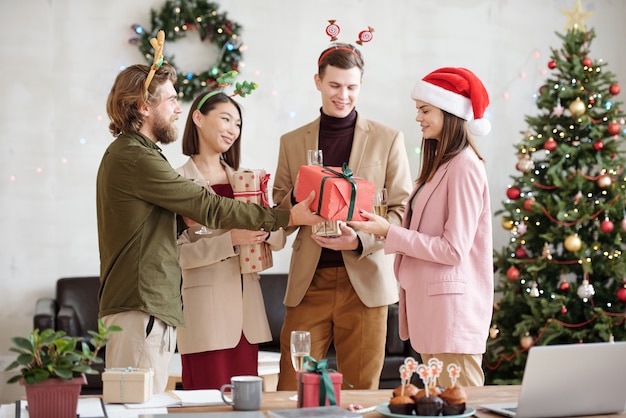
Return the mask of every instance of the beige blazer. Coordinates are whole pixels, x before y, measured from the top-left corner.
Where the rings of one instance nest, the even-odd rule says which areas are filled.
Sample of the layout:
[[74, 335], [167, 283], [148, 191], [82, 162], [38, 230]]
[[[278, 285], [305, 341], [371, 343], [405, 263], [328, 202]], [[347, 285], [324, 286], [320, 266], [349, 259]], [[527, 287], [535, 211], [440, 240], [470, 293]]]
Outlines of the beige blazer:
[[[232, 245], [230, 230], [213, 230], [212, 235], [198, 235], [193, 232], [200, 227], [191, 227], [181, 234], [178, 240], [179, 260], [182, 270], [182, 295], [185, 326], [178, 328], [177, 337], [178, 349], [181, 354], [185, 354], [232, 348], [237, 345], [243, 333], [248, 341], [254, 344], [271, 340], [271, 334], [264, 305], [258, 274], [241, 274], [239, 260], [239, 248]], [[205, 179], [190, 158], [185, 165], [176, 170], [183, 176], [192, 179]], [[272, 250], [283, 249], [286, 239], [286, 233], [283, 230], [272, 232], [268, 241]], [[224, 164], [230, 179], [234, 169]]]
[[[364, 118], [359, 115], [357, 118], [351, 153], [348, 166], [357, 176], [373, 182], [379, 188], [386, 187], [388, 191], [388, 219], [395, 224], [400, 224], [408, 196], [412, 189], [410, 170], [402, 132]], [[357, 232], [364, 248], [360, 255], [353, 251], [342, 251], [343, 259], [352, 285], [363, 303], [370, 308], [391, 304], [398, 300], [398, 290], [392, 269], [393, 256], [385, 255], [382, 250], [384, 243], [376, 240], [372, 234]], [[318, 140], [320, 123], [319, 119], [281, 136], [278, 163], [273, 189], [273, 200], [281, 207], [288, 208], [292, 206], [291, 197], [299, 167], [307, 164], [307, 149], [318, 149]], [[298, 227], [298, 232], [294, 242], [287, 288], [284, 302], [286, 306], [295, 307], [301, 302], [312, 280], [322, 249], [311, 237], [312, 231], [310, 226]], [[290, 234], [295, 229], [288, 229]]]

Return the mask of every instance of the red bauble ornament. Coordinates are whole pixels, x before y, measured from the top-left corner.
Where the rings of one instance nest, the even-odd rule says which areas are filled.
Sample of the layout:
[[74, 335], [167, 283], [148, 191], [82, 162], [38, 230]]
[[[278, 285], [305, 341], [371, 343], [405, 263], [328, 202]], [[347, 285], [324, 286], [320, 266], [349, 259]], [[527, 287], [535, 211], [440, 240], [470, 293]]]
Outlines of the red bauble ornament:
[[515, 254], [517, 258], [525, 258], [527, 255], [527, 253], [524, 247], [519, 247], [518, 249], [517, 247]]
[[519, 279], [520, 273], [520, 271], [514, 266], [510, 266], [507, 270], [506, 274], [509, 279], [511, 280], [515, 280]]
[[601, 230], [605, 233], [611, 233], [614, 228], [614, 224], [610, 220], [606, 219], [603, 221], [602, 221], [600, 226]]
[[532, 211], [533, 207], [536, 202], [537, 201], [533, 198], [529, 198], [525, 200], [523, 206], [526, 211]]
[[514, 200], [520, 197], [521, 193], [520, 189], [515, 187], [512, 187], [508, 188], [506, 193], [508, 198], [512, 200]]
[[594, 150], [599, 151], [603, 149], [604, 145], [602, 141], [600, 140], [598, 140], [593, 143]]
[[561, 311], [560, 309], [561, 314], [566, 314], [568, 310], [567, 309], [565, 306], [562, 306]]
[[565, 292], [570, 289], [570, 284], [567, 280], [563, 279], [560, 283], [559, 285], [559, 289], [564, 292]]
[[548, 62], [548, 67], [549, 69], [553, 69], [556, 68], [557, 64], [554, 60], [552, 60]]
[[618, 289], [616, 293], [616, 295], [617, 299], [621, 302], [626, 303], [626, 287], [621, 287], [623, 288]]
[[589, 58], [584, 58], [582, 61], [582, 63], [584, 66], [591, 67], [593, 63], [591, 59]]
[[543, 148], [549, 151], [553, 151], [557, 148], [558, 144], [554, 139], [548, 139], [544, 144]]
[[616, 135], [619, 133], [620, 129], [620, 124], [616, 122], [610, 122], [607, 127], [607, 132], [611, 135]]
[[609, 91], [611, 95], [617, 95], [619, 94], [621, 89], [619, 84], [613, 84], [609, 87]]

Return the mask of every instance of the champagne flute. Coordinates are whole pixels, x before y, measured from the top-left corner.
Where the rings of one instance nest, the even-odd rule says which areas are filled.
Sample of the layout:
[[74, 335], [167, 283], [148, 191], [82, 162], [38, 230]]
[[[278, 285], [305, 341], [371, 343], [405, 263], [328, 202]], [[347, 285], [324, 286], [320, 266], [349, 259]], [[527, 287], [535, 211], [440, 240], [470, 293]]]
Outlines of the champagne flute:
[[316, 149], [314, 150], [308, 150], [307, 153], [307, 165], [312, 165], [323, 166], [323, 155], [322, 150]]
[[[376, 191], [374, 199], [373, 212], [377, 215], [382, 217], [386, 217], [388, 208], [387, 188], [381, 188]], [[383, 236], [376, 236], [376, 240], [380, 241], [385, 239]]]
[[[311, 345], [311, 337], [309, 331], [300, 331], [296, 330], [291, 332], [290, 343], [290, 348], [292, 365], [297, 373], [304, 368], [304, 361], [305, 357], [310, 355]], [[298, 400], [297, 395], [290, 397], [291, 400]]]
[[[196, 231], [195, 230], [195, 234], [200, 235], [207, 235], [212, 234], [212, 230], [211, 232], [206, 226], [202, 225], [200, 229]], [[210, 184], [211, 183], [207, 180], [198, 179], [194, 179], [193, 181], [200, 186], [206, 188], [208, 191]]]

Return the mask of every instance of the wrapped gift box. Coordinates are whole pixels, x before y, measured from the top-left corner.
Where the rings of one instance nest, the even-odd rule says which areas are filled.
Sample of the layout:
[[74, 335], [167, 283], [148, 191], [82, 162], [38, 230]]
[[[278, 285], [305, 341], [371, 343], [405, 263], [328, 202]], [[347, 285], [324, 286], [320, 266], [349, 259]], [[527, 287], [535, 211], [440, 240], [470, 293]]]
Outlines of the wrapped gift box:
[[241, 273], [249, 273], [260, 272], [273, 266], [273, 260], [272, 251], [267, 243], [263, 242], [258, 244], [244, 245], [240, 245], [240, 256], [239, 254], [240, 261]]
[[[243, 170], [235, 171], [232, 176], [232, 186], [235, 199], [248, 203], [255, 203], [261, 206], [269, 206], [267, 194], [267, 188], [270, 176], [262, 169], [245, 169]], [[267, 243], [258, 243], [260, 244], [244, 245], [240, 245], [240, 265], [242, 273], [249, 273], [260, 272], [268, 269], [273, 266], [273, 257], [271, 249]]]
[[355, 221], [362, 221], [367, 220], [359, 214], [359, 208], [372, 212], [376, 187], [373, 183], [352, 175], [348, 167], [324, 167], [310, 165], [312, 166], [301, 166], [299, 170], [296, 199], [298, 201], [303, 201], [314, 189], [316, 196], [309, 208], [328, 220]]
[[319, 236], [330, 237], [334, 237], [341, 236], [342, 232], [339, 226], [339, 221], [324, 221], [326, 222], [321, 222], [312, 226], [312, 231], [314, 235]]
[[154, 373], [152, 369], [122, 368], [108, 368], [102, 373], [103, 389], [103, 401], [106, 403], [142, 403], [146, 402], [152, 397], [153, 391], [153, 377]]
[[[298, 385], [298, 407], [313, 407], [330, 405], [328, 397], [328, 392], [324, 404], [320, 404], [320, 385], [321, 375], [317, 373], [301, 371], [297, 373]], [[333, 384], [334, 394], [337, 406], [341, 404], [341, 386], [343, 379], [342, 374], [334, 371], [328, 371], [327, 373], [330, 377]]]

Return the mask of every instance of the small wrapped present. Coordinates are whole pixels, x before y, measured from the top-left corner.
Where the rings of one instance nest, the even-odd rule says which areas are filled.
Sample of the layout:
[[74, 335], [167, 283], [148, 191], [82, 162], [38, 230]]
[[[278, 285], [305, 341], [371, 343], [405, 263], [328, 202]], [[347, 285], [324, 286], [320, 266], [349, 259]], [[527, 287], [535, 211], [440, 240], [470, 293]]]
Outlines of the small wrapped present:
[[[261, 206], [269, 206], [269, 202], [267, 194], [267, 188], [270, 176], [263, 169], [246, 169], [235, 171], [232, 176], [232, 186], [235, 199], [248, 203], [255, 203]], [[272, 252], [268, 244], [263, 242], [258, 244], [244, 245], [240, 245], [240, 265], [242, 273], [249, 273], [260, 272], [268, 269], [273, 266], [273, 257]]]
[[298, 407], [301, 408], [341, 404], [341, 385], [343, 381], [342, 374], [328, 368], [326, 358], [318, 362], [308, 355], [304, 360], [305, 369], [301, 371], [297, 372], [298, 386]]
[[142, 403], [146, 402], [152, 397], [153, 391], [153, 377], [154, 373], [152, 369], [129, 368], [108, 368], [102, 373], [103, 389], [103, 401], [106, 403]]
[[312, 231], [314, 235], [319, 236], [330, 237], [334, 237], [341, 236], [342, 232], [339, 226], [339, 221], [325, 221], [319, 223], [312, 226]]
[[313, 189], [317, 195], [309, 208], [328, 220], [355, 221], [362, 221], [367, 220], [359, 214], [359, 208], [372, 212], [376, 188], [375, 184], [353, 175], [352, 171], [345, 165], [341, 167], [324, 167], [310, 165], [312, 166], [301, 166], [299, 169], [296, 201], [303, 201]]

